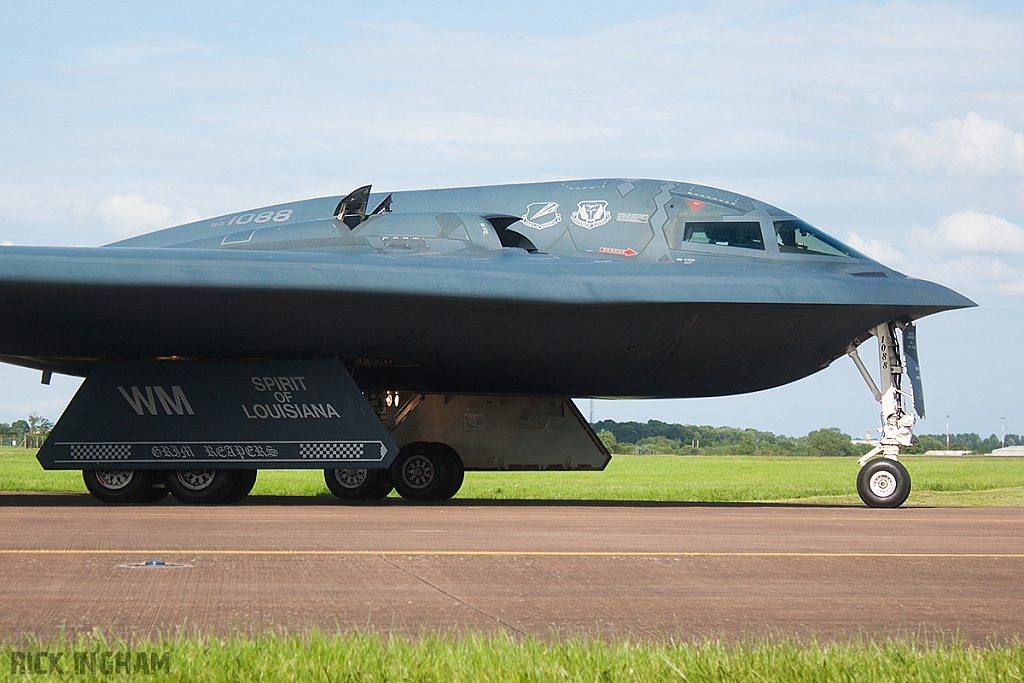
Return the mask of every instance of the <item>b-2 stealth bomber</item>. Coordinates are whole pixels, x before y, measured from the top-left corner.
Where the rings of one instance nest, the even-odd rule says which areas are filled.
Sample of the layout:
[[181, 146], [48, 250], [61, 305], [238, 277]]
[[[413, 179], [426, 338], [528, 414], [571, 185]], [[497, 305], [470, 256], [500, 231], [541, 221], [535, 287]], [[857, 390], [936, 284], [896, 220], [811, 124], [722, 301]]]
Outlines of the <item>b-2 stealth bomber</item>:
[[[695, 184], [654, 180], [602, 179], [374, 194], [368, 185], [349, 194], [270, 206], [181, 225], [97, 248], [0, 247], [0, 361], [40, 369], [46, 382], [54, 371], [87, 378], [37, 456], [46, 469], [80, 469], [93, 496], [110, 503], [153, 502], [170, 493], [187, 503], [232, 502], [247, 495], [260, 468], [323, 468], [329, 489], [342, 499], [381, 498], [394, 489], [410, 500], [444, 500], [456, 494], [465, 470], [603, 469], [610, 456], [570, 397], [674, 398], [731, 395], [779, 386], [817, 372], [845, 354], [853, 357], [882, 408], [879, 444], [862, 460], [857, 489], [867, 505], [895, 508], [907, 498], [911, 478], [896, 456], [910, 441], [914, 413], [925, 414], [913, 322], [926, 315], [975, 304], [945, 287], [899, 274], [783, 210], [735, 193]], [[879, 344], [880, 382], [876, 383], [856, 351], [871, 336]]]

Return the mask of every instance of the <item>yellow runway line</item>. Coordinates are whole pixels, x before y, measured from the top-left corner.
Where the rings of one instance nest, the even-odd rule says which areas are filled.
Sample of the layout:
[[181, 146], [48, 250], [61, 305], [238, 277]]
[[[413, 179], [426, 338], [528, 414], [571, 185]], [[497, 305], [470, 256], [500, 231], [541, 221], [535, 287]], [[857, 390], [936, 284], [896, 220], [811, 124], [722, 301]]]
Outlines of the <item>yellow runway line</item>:
[[0, 549], [0, 556], [7, 555], [49, 554], [56, 555], [260, 555], [273, 556], [475, 556], [586, 557], [727, 557], [800, 558], [982, 558], [986, 559], [1007, 558], [1024, 558], [1024, 553], [894, 553], [836, 552], [677, 551], [500, 551], [466, 550], [320, 550], [186, 549]]

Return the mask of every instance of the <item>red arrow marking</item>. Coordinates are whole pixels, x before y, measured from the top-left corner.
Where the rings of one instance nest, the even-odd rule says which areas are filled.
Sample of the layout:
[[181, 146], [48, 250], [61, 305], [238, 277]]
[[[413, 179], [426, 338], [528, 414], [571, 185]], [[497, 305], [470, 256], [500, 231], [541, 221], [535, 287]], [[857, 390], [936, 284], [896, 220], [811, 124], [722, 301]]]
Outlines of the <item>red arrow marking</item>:
[[602, 247], [598, 250], [602, 253], [609, 253], [629, 256], [633, 256], [639, 254], [631, 248], [625, 249], [619, 249], [606, 247]]

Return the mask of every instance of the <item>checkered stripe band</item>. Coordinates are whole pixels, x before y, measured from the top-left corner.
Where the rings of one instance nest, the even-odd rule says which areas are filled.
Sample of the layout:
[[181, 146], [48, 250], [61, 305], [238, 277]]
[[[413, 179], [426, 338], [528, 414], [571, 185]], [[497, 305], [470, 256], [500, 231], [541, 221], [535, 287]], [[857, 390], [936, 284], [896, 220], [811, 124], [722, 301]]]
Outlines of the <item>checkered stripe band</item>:
[[377, 444], [350, 443], [299, 443], [299, 450], [300, 456], [305, 459], [347, 459], [356, 460], [365, 459], [366, 446], [370, 444], [371, 448]]
[[128, 460], [131, 455], [131, 444], [73, 444], [70, 451], [72, 460], [106, 461], [121, 460]]

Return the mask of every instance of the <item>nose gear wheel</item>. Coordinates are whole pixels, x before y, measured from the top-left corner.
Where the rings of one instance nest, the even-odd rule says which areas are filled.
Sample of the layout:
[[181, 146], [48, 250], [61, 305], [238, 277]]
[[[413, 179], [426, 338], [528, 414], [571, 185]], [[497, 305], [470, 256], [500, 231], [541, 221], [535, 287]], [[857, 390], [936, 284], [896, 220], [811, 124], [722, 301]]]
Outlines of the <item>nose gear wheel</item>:
[[863, 502], [870, 507], [889, 508], [898, 507], [904, 503], [909, 495], [911, 487], [910, 475], [902, 463], [886, 458], [878, 458], [863, 466], [858, 476], [857, 484], [858, 492]]

